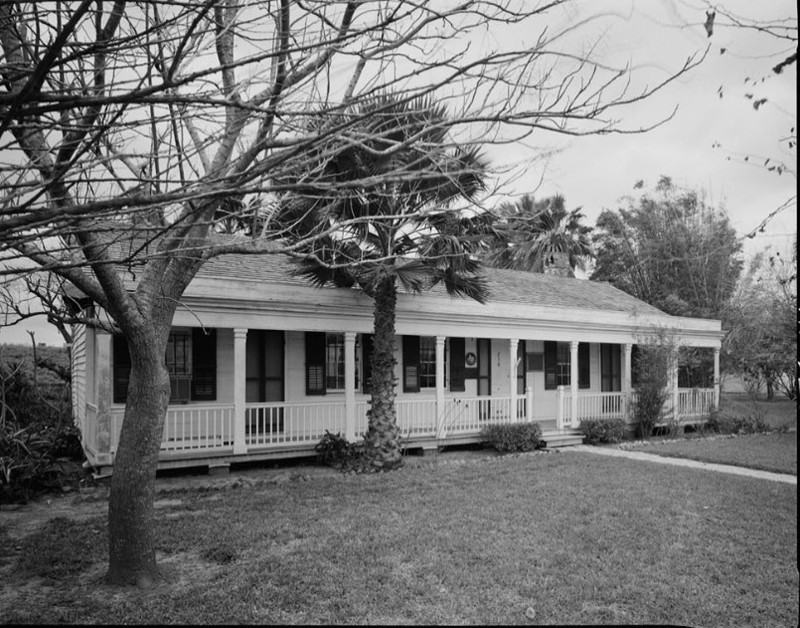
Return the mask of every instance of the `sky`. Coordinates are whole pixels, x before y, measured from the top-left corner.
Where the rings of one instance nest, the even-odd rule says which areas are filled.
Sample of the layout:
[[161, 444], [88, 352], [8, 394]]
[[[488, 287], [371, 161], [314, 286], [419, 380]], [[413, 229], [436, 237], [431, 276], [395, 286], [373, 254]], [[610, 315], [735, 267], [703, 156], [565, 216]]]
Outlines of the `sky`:
[[[779, 142], [796, 123], [797, 63], [777, 75], [770, 69], [788, 55], [789, 45], [765, 35], [717, 23], [710, 38], [703, 27], [708, 3], [665, 0], [592, 2], [590, 7], [600, 13], [609, 8], [600, 53], [618, 64], [627, 62], [640, 77], [653, 82], [680, 68], [687, 56], [709, 49], [705, 62], [653, 97], [625, 112], [622, 126], [628, 128], [656, 123], [678, 108], [672, 120], [644, 134], [591, 136], [574, 138], [541, 138], [541, 149], [559, 151], [538, 168], [531, 169], [515, 181], [516, 193], [533, 192], [536, 197], [563, 194], [569, 210], [582, 206], [587, 224], [593, 225], [602, 209], [618, 209], [620, 197], [637, 194], [633, 184], [641, 179], [651, 191], [661, 175], [670, 176], [676, 184], [703, 192], [712, 205], [725, 208], [738, 234], [743, 235], [755, 229], [768, 214], [796, 195], [796, 153]], [[747, 256], [767, 246], [791, 247], [797, 229], [796, 202], [769, 222], [765, 232], [744, 242]], [[797, 15], [795, 2], [725, 2], [718, 4], [736, 15], [764, 19]], [[768, 157], [771, 165], [781, 161], [793, 171], [779, 175], [763, 166]], [[768, 100], [756, 110], [752, 102], [762, 97]]]
[[[638, 193], [633, 184], [641, 179], [651, 191], [661, 175], [670, 176], [675, 184], [705, 193], [708, 203], [726, 210], [737, 233], [743, 235], [753, 230], [774, 210], [796, 195], [796, 150], [789, 152], [780, 141], [796, 123], [797, 63], [776, 76], [770, 69], [789, 54], [788, 44], [750, 30], [727, 26], [719, 15], [710, 38], [703, 27], [709, 3], [697, 0], [590, 0], [562, 13], [567, 24], [590, 11], [601, 16], [596, 22], [597, 52], [608, 64], [630, 65], [640, 84], [656, 82], [680, 68], [688, 56], [709, 50], [704, 63], [653, 97], [617, 114], [622, 128], [633, 129], [658, 123], [678, 108], [672, 119], [655, 129], [641, 134], [616, 134], [570, 138], [545, 134], [531, 138], [529, 145], [512, 150], [505, 147], [491, 158], [510, 162], [529, 160], [535, 154], [554, 153], [519, 175], [507, 190], [513, 194], [533, 193], [536, 198], [562, 193], [570, 210], [581, 206], [588, 225], [593, 225], [603, 209], [618, 209], [620, 198]], [[797, 228], [796, 201], [769, 222], [764, 232], [744, 241], [746, 256], [770, 246], [786, 251], [793, 244]], [[729, 0], [718, 4], [736, 15], [762, 20], [796, 15], [796, 3], [783, 0], [760, 2]], [[0, 343], [31, 342], [27, 330], [35, 331], [37, 342], [62, 345], [62, 337], [41, 318], [25, 324], [0, 330]], [[782, 162], [792, 171], [779, 175], [763, 166], [768, 157], [771, 164]], [[768, 98], [757, 110], [752, 103], [758, 98]], [[523, 32], [510, 35], [525, 38]]]

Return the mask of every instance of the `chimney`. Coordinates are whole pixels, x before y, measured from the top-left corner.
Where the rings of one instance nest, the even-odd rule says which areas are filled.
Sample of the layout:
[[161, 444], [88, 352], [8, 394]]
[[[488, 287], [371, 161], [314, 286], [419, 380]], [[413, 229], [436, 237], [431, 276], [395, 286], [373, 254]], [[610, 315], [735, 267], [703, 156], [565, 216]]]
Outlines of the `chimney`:
[[568, 253], [560, 251], [550, 251], [545, 254], [543, 262], [543, 270], [544, 274], [574, 278], [575, 276], [569, 261], [569, 257]]

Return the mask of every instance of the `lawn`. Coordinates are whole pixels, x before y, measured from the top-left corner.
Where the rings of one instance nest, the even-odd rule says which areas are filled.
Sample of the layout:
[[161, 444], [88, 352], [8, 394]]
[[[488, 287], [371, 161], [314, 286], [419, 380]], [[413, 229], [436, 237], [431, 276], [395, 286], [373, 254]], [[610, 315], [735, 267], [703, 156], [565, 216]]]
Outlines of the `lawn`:
[[797, 401], [787, 399], [782, 396], [778, 396], [772, 401], [768, 401], [764, 398], [752, 399], [749, 395], [736, 393], [723, 393], [720, 397], [720, 411], [730, 416], [754, 417], [761, 417], [767, 425], [773, 428], [792, 427], [797, 428]]
[[674, 457], [689, 458], [698, 461], [733, 465], [781, 473], [797, 475], [797, 432], [784, 433], [772, 432], [770, 433], [690, 438], [661, 442], [653, 441], [652, 445], [643, 450], [654, 454]]
[[573, 452], [531, 454], [452, 462], [447, 453], [386, 475], [292, 474], [279, 483], [263, 479], [231, 490], [187, 490], [162, 494], [157, 512], [161, 559], [170, 580], [150, 590], [116, 590], [98, 582], [105, 568], [106, 518], [56, 518], [24, 535], [8, 526], [0, 529], [0, 582], [0, 621], [19, 623], [65, 623], [554, 624], [674, 624], [698, 626], [796, 626], [798, 621], [797, 487], [756, 479]]

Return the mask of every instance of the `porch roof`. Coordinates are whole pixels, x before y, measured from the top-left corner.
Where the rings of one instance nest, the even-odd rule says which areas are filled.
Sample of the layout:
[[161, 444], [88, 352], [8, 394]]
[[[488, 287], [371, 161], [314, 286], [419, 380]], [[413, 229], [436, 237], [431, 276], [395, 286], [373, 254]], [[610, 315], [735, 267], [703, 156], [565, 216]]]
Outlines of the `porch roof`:
[[[484, 267], [490, 294], [489, 302], [512, 303], [545, 307], [623, 312], [634, 314], [645, 314], [664, 315], [662, 311], [616, 288], [608, 283], [521, 271]], [[204, 264], [197, 276], [216, 279], [244, 280], [271, 283], [280, 283], [308, 287], [308, 281], [293, 275], [295, 267], [290, 257], [282, 254], [254, 255], [240, 255], [232, 254], [213, 258]], [[429, 292], [419, 296], [423, 298], [427, 295], [440, 298], [449, 298], [444, 288], [439, 284]], [[327, 286], [321, 290], [341, 291], [346, 289]]]

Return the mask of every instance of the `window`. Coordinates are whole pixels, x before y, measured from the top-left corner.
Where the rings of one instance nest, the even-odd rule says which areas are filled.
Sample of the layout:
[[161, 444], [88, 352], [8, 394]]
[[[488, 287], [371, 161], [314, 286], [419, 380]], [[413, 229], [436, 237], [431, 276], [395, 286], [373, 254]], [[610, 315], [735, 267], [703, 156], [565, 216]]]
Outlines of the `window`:
[[[171, 394], [170, 401], [212, 401], [216, 399], [216, 329], [206, 330], [197, 328], [190, 331], [174, 331], [170, 333], [165, 354], [165, 364], [170, 376]], [[119, 335], [113, 338], [113, 403], [122, 403], [126, 402], [131, 366], [131, 361], [127, 342], [123, 336]]]
[[402, 346], [403, 350], [403, 392], [418, 392], [423, 388], [436, 388], [436, 346], [434, 337], [403, 336]]
[[419, 372], [419, 382], [420, 388], [435, 388], [436, 384], [436, 349], [434, 337], [420, 337]]
[[545, 390], [554, 390], [559, 386], [566, 386], [570, 385], [571, 373], [571, 358], [570, 343], [564, 342], [545, 341], [544, 346], [545, 378]]
[[[342, 392], [345, 388], [345, 342], [343, 333], [306, 332], [305, 337], [306, 359], [306, 395], [323, 395], [329, 392]], [[354, 365], [355, 373], [355, 388], [359, 387], [359, 378], [358, 373], [359, 367], [358, 350], [356, 356]]]
[[326, 336], [326, 387], [327, 391], [343, 391], [345, 388], [345, 367], [344, 344], [344, 334], [336, 334], [328, 333]]

